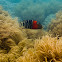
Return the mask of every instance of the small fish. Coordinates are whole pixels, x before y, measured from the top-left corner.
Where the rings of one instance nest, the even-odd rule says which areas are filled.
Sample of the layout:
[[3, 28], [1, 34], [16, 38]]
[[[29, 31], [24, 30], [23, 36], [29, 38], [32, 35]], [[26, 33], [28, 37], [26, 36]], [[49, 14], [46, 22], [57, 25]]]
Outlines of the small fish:
[[39, 22], [38, 24], [36, 20], [26, 20], [20, 23], [21, 25], [22, 26], [23, 26], [28, 29], [42, 29], [42, 26]]

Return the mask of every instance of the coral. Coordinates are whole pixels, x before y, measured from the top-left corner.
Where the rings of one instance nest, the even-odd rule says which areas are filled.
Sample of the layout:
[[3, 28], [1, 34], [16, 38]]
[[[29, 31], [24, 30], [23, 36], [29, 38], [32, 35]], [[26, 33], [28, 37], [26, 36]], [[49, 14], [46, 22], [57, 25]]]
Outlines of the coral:
[[56, 13], [56, 19], [53, 19], [49, 25], [48, 28], [49, 33], [50, 32], [51, 35], [52, 33], [52, 36], [58, 36], [56, 35], [61, 36], [62, 36], [62, 11], [58, 11], [60, 12]]

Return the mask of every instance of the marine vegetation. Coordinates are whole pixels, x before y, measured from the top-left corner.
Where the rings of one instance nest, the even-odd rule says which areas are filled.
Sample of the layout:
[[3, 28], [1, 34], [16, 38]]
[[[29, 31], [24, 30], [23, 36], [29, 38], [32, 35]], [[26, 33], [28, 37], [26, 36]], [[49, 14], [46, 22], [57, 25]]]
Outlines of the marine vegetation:
[[[9, 62], [10, 61], [10, 62], [14, 62], [17, 58], [20, 57], [20, 55], [23, 55], [23, 53], [27, 47], [27, 49], [31, 48], [31, 47], [33, 48], [34, 45], [33, 44], [34, 44], [34, 41], [33, 42], [34, 38], [37, 38], [37, 35], [38, 33], [41, 33], [37, 31], [36, 30], [37, 34], [35, 33], [34, 34], [36, 34], [36, 35], [33, 35], [34, 38], [32, 38], [31, 37], [28, 39], [29, 36], [28, 36], [28, 34], [26, 33], [26, 30], [22, 29], [19, 25], [17, 18], [13, 18], [8, 14], [8, 12], [3, 10], [0, 6], [0, 62]], [[35, 31], [32, 31], [32, 32], [35, 32]], [[28, 30], [27, 30], [28, 31]], [[30, 34], [29, 34], [30, 35]], [[31, 35], [32, 36], [32, 35]], [[36, 36], [36, 37], [35, 36]]]
[[28, 50], [23, 53], [23, 56], [20, 56], [17, 60], [16, 58], [16, 62], [61, 62], [62, 60], [62, 36], [58, 41], [57, 37], [55, 38], [53, 38], [49, 36], [45, 36], [43, 37], [41, 38], [43, 39], [39, 39], [35, 40], [34, 47], [33, 48], [29, 48]]
[[43, 38], [41, 37], [47, 34], [48, 33], [41, 29], [25, 29], [25, 33], [26, 33], [28, 39], [34, 39]]
[[[6, 45], [8, 43], [10, 44], [10, 43], [13, 44], [14, 43], [14, 40], [16, 44], [20, 41], [23, 40], [25, 38], [25, 35], [23, 35], [23, 32], [19, 29], [19, 25], [16, 18], [14, 19], [11, 18], [11, 16], [6, 11], [3, 11], [2, 9], [0, 9], [0, 40], [2, 44], [1, 45], [2, 47], [1, 48], [5, 48], [8, 47], [9, 45]], [[6, 40], [7, 42], [5, 42]], [[6, 43], [6, 44], [5, 44]], [[10, 46], [11, 46], [11, 45]], [[7, 49], [8, 49], [8, 48]]]
[[[58, 37], [52, 37], [49, 35], [45, 35], [48, 34], [49, 34], [49, 32], [45, 32], [43, 29], [39, 30], [35, 30], [31, 29], [33, 30], [29, 29], [31, 30], [27, 29], [22, 29], [22, 27], [20, 27], [18, 22], [17, 18], [12, 18], [8, 12], [3, 10], [3, 8], [2, 10], [0, 6], [0, 62], [62, 62], [62, 37], [56, 38]], [[58, 12], [60, 13], [57, 13], [55, 21], [58, 20], [56, 25], [55, 26], [59, 25], [60, 24], [59, 28], [61, 28], [62, 25], [61, 25], [62, 21], [61, 23], [61, 17], [62, 15], [61, 14], [62, 12]], [[54, 34], [53, 32], [52, 34]]]
[[52, 35], [53, 36], [60, 36], [58, 37], [62, 36], [62, 11], [58, 11], [60, 12], [56, 13], [56, 19], [52, 19], [51, 23], [49, 25], [48, 30]]

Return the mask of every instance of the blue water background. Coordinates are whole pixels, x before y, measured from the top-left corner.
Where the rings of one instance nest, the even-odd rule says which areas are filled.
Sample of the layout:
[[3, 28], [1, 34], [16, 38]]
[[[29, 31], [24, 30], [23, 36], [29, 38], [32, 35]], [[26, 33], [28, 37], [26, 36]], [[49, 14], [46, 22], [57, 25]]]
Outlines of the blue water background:
[[18, 17], [19, 22], [20, 21], [27, 20], [37, 20], [39, 22], [46, 28], [46, 27], [49, 23], [51, 20], [52, 19], [56, 17], [56, 13], [59, 11], [62, 11], [62, 0], [0, 0], [0, 6], [2, 6], [4, 10], [8, 11], [12, 17]]

